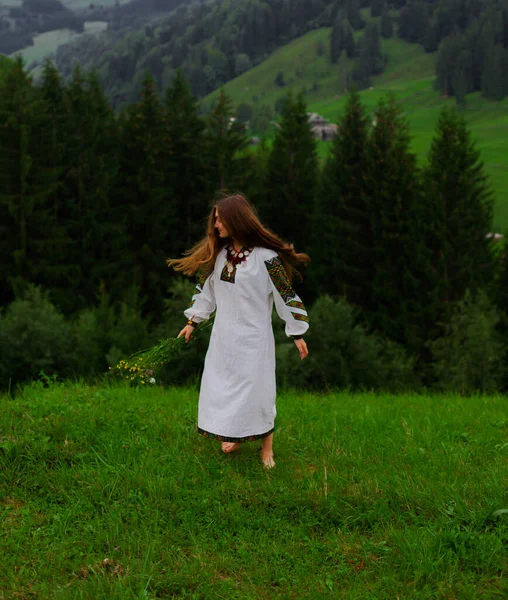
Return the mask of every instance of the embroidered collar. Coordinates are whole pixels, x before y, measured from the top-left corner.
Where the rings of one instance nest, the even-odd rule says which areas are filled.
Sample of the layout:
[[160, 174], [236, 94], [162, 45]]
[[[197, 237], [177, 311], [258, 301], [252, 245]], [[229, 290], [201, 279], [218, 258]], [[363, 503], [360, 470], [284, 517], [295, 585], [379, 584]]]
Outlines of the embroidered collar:
[[234, 249], [233, 244], [229, 244], [226, 248], [226, 261], [235, 268], [239, 264], [245, 261], [253, 250], [247, 247], [243, 247], [238, 252]]

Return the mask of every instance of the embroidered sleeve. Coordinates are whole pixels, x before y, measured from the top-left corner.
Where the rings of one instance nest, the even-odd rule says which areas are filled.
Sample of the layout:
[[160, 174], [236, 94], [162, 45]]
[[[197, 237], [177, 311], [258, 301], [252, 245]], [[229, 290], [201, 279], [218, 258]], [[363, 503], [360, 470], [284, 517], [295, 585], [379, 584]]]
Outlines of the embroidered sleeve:
[[286, 322], [286, 332], [287, 336], [302, 335], [309, 329], [309, 319], [303, 302], [293, 289], [280, 257], [276, 256], [271, 259], [264, 261], [270, 278], [273, 297], [278, 316]]
[[216, 304], [213, 281], [213, 271], [208, 277], [202, 275], [198, 277], [198, 281], [189, 308], [184, 313], [187, 318], [193, 320], [198, 323], [207, 320], [216, 309]]

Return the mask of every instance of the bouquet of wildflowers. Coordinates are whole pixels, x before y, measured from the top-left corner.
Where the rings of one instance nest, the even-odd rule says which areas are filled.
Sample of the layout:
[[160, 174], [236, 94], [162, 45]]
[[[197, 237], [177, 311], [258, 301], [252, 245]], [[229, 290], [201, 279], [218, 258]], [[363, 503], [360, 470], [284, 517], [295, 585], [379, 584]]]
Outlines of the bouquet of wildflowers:
[[[143, 384], [155, 384], [157, 376], [163, 367], [178, 355], [179, 355], [185, 346], [185, 336], [178, 338], [169, 338], [162, 340], [156, 345], [148, 349], [136, 352], [126, 359], [122, 359], [115, 367], [110, 367], [111, 370], [126, 378], [127, 381], [135, 382]], [[204, 324], [200, 324], [196, 327], [193, 337], [198, 330], [204, 329], [212, 325], [211, 320]]]

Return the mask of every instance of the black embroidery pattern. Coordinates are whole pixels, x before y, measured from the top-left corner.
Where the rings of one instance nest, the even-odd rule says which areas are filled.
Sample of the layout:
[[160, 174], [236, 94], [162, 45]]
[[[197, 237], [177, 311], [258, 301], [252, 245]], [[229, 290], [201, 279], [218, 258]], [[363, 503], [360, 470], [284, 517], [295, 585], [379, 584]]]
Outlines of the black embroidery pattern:
[[296, 294], [292, 288], [291, 284], [280, 258], [277, 256], [269, 260], [265, 261], [265, 264], [271, 279], [276, 288], [286, 304], [295, 298]]
[[[293, 289], [290, 282], [281, 260], [278, 256], [264, 262], [274, 285], [287, 306], [291, 308], [296, 308], [304, 311], [306, 310], [304, 304], [297, 295]], [[291, 312], [293, 318], [298, 321], [303, 321], [309, 323], [308, 315], [292, 311]]]
[[198, 427], [197, 430], [199, 434], [207, 438], [223, 442], [243, 443], [246, 442], [253, 441], [264, 438], [268, 436], [274, 432], [274, 428], [267, 432], [262, 434], [258, 434], [240, 438], [223, 436], [216, 434], [211, 433], [204, 430]]
[[235, 282], [235, 278], [237, 269], [236, 265], [233, 266], [231, 271], [228, 270], [228, 263], [226, 262], [222, 271], [220, 279], [223, 281], [234, 284]]

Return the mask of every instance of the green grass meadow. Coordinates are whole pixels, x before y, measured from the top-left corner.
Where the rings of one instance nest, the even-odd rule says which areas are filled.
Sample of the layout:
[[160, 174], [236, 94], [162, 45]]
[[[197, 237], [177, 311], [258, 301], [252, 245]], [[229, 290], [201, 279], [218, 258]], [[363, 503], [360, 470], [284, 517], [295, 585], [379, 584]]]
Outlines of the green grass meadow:
[[477, 397], [330, 393], [325, 395], [290, 392], [280, 395], [275, 440], [276, 468], [266, 473], [259, 460], [259, 442], [246, 445], [235, 455], [223, 455], [218, 444], [195, 434], [198, 395], [194, 389], [137, 388], [53, 383], [48, 389], [37, 382], [15, 397], [1, 396], [0, 425], [0, 600], [9, 599], [234, 599], [299, 598], [390, 599], [488, 599], [507, 596], [508, 498], [507, 494], [508, 408], [505, 397]]
[[[338, 65], [331, 64], [328, 57], [329, 37], [330, 29], [323, 28], [309, 33], [278, 49], [268, 58], [258, 66], [225, 85], [224, 88], [236, 105], [245, 102], [253, 105], [266, 104], [272, 106], [290, 90], [303, 93], [310, 111], [319, 113], [333, 122], [337, 121], [344, 109], [345, 99]], [[412, 146], [421, 164], [425, 164], [440, 111], [446, 106], [455, 106], [454, 98], [444, 98], [434, 88], [435, 70], [434, 66], [435, 54], [426, 54], [421, 46], [406, 43], [395, 36], [389, 40], [382, 40], [382, 47], [388, 61], [384, 74], [373, 78], [373, 89], [362, 91], [362, 100], [369, 111], [373, 111], [380, 100], [390, 94], [397, 100], [407, 117], [413, 139]], [[508, 234], [508, 98], [501, 102], [490, 102], [477, 93], [468, 95], [464, 112], [474, 138], [480, 149], [495, 196], [495, 208], [494, 225], [496, 230]], [[286, 87], [280, 87], [274, 82], [278, 71], [284, 73]], [[324, 158], [329, 150], [329, 143], [319, 142], [319, 154]], [[325, 55], [319, 57], [318, 48], [320, 44], [325, 48]], [[205, 102], [212, 100], [216, 96], [216, 92], [209, 96]]]

